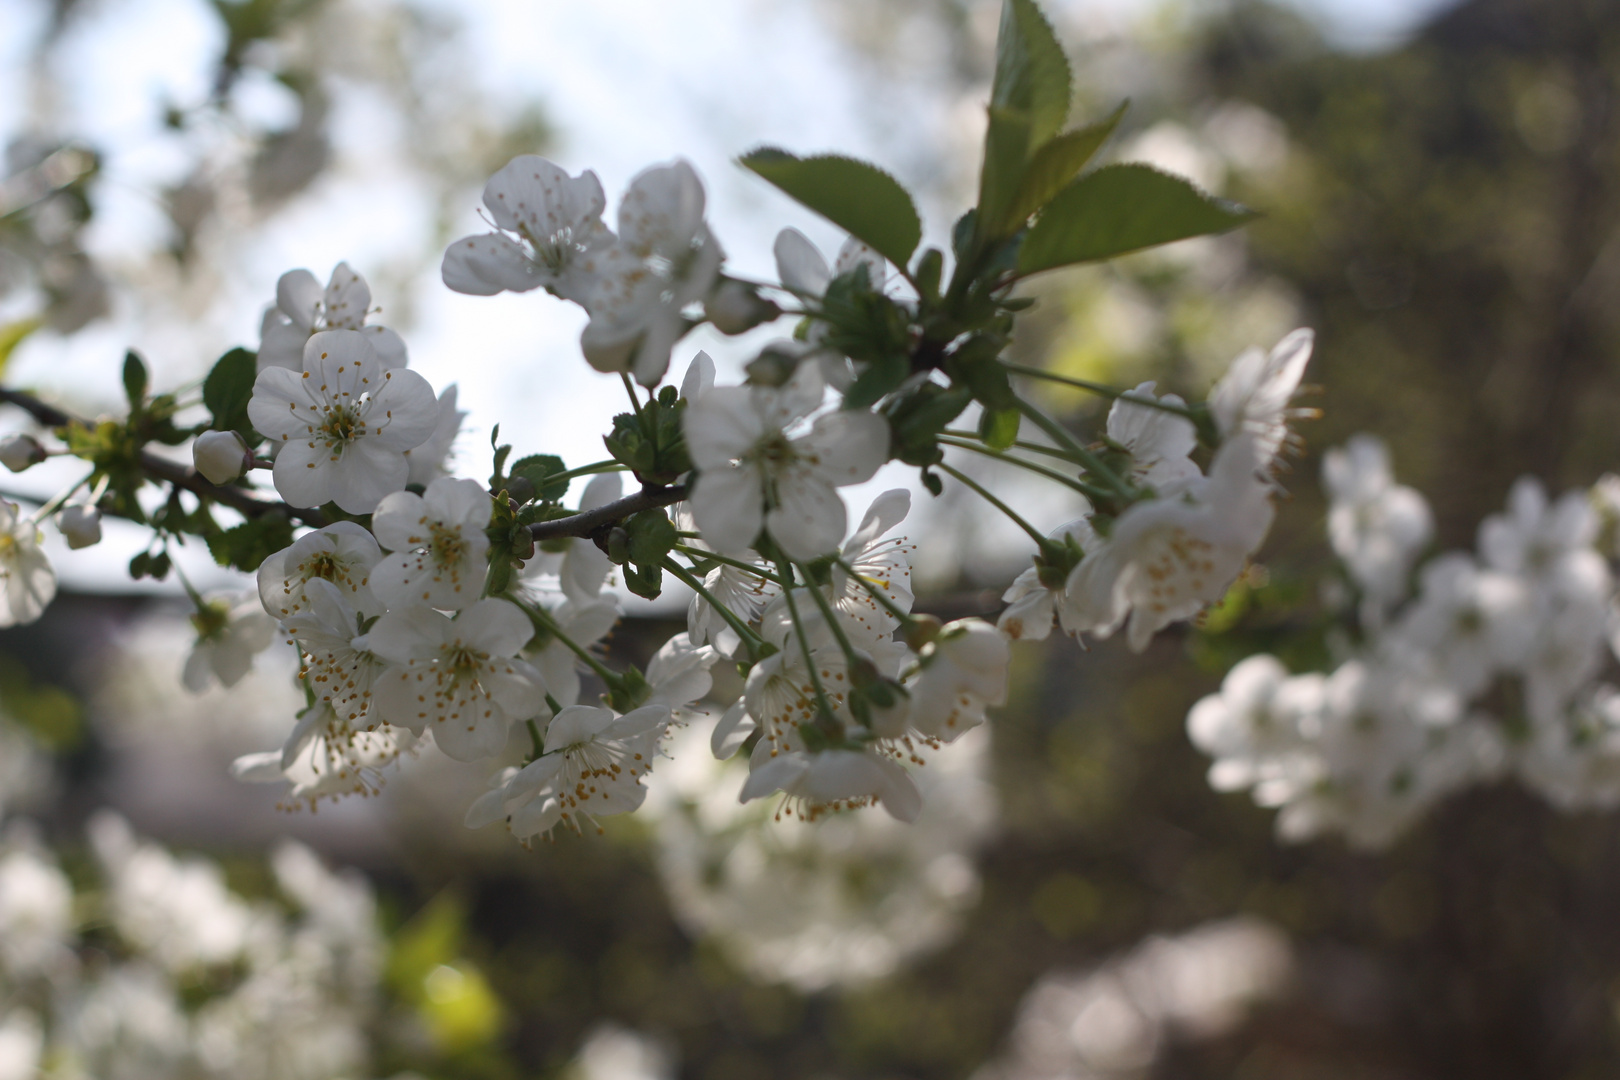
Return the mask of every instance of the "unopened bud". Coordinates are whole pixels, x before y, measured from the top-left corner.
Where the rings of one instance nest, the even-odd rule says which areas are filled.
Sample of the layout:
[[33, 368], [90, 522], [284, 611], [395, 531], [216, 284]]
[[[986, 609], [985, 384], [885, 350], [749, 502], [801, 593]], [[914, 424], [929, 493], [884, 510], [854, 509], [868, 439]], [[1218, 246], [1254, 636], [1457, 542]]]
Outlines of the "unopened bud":
[[233, 431], [208, 431], [197, 437], [194, 443], [194, 463], [197, 471], [212, 483], [222, 485], [239, 478], [252, 466], [253, 460], [251, 452], [240, 435]]
[[800, 360], [799, 355], [779, 344], [765, 346], [757, 358], [745, 365], [747, 381], [751, 386], [778, 387], [785, 385], [793, 376]]
[[722, 280], [705, 300], [705, 315], [711, 324], [722, 333], [729, 335], [741, 334], [777, 317], [781, 312], [777, 305], [760, 297], [754, 287], [733, 279]]
[[72, 549], [79, 549], [94, 545], [102, 540], [101, 516], [100, 511], [93, 506], [77, 504], [64, 508], [57, 518], [57, 527]]
[[0, 462], [13, 472], [19, 473], [45, 460], [48, 454], [42, 445], [35, 439], [27, 435], [12, 435], [0, 440]]

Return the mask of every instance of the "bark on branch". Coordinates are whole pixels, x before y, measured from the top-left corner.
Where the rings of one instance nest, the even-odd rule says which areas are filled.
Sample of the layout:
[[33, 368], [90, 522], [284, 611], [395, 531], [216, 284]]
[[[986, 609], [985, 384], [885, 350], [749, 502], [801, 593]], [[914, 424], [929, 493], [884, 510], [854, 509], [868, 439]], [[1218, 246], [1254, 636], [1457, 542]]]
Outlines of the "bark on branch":
[[687, 496], [688, 488], [684, 483], [668, 486], [646, 485], [640, 491], [595, 509], [531, 525], [530, 532], [536, 541], [569, 537], [591, 538], [597, 533], [642, 510], [667, 506], [682, 500]]
[[[143, 450], [138, 457], [142, 470], [154, 479], [174, 485], [201, 497], [236, 510], [245, 517], [252, 518], [279, 509], [295, 521], [317, 528], [328, 523], [318, 509], [299, 509], [282, 502], [259, 499], [243, 488], [215, 485], [189, 467]], [[56, 428], [74, 425], [89, 427], [89, 423], [73, 416], [23, 391], [0, 388], [0, 401], [20, 407], [43, 426]]]

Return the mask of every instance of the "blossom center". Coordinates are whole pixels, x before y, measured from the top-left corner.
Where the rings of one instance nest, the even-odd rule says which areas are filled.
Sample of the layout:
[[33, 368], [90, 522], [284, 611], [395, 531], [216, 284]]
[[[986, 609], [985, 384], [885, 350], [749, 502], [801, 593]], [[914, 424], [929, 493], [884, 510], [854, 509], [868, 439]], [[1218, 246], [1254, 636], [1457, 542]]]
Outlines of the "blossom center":
[[367, 425], [359, 407], [347, 404], [332, 404], [326, 408], [319, 429], [320, 434], [325, 440], [329, 449], [340, 449], [368, 433]]

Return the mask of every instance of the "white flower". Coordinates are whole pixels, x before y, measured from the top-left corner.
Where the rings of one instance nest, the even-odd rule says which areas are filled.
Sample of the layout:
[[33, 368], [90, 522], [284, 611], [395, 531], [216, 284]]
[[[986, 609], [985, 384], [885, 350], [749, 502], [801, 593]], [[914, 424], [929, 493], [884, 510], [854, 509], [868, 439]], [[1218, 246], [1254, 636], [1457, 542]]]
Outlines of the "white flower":
[[1143, 650], [1155, 632], [1175, 620], [1189, 618], [1221, 597], [1266, 534], [1273, 516], [1269, 485], [1260, 475], [1254, 440], [1244, 437], [1228, 440], [1216, 454], [1207, 483], [1196, 485], [1185, 494], [1136, 502], [1115, 520], [1107, 539], [1089, 550], [1065, 585], [1063, 623], [1072, 632], [1089, 630], [1101, 637], [1109, 636], [1129, 614], [1128, 642], [1134, 651]]
[[[826, 260], [810, 241], [796, 229], [786, 228], [779, 233], [773, 247], [779, 278], [783, 287], [805, 299], [822, 300], [832, 280], [852, 272], [859, 266], [866, 266], [870, 290], [881, 293], [887, 283], [887, 264], [883, 257], [852, 236], [842, 246], [833, 267], [829, 269]], [[853, 382], [855, 372], [848, 358], [835, 355], [824, 349], [817, 349], [815, 358], [828, 382], [839, 390], [844, 390]], [[827, 324], [817, 321], [810, 327], [809, 340], [813, 345], [819, 344], [826, 334]]]
[[1412, 563], [1432, 536], [1432, 517], [1426, 500], [1412, 488], [1394, 484], [1387, 445], [1374, 436], [1362, 434], [1352, 437], [1345, 447], [1328, 451], [1323, 460], [1323, 483], [1329, 497], [1328, 531], [1333, 550], [1344, 561], [1353, 580], [1378, 604], [1396, 603], [1406, 596]]
[[454, 442], [460, 431], [461, 423], [467, 413], [457, 409], [458, 388], [453, 382], [439, 393], [437, 421], [432, 433], [423, 443], [404, 452], [409, 466], [407, 483], [425, 486], [449, 473], [447, 463], [452, 451]]
[[[758, 620], [767, 602], [776, 594], [777, 586], [761, 575], [721, 562], [708, 572], [703, 581], [706, 592], [744, 623], [749, 624]], [[703, 594], [695, 593], [688, 604], [688, 634], [695, 643], [712, 643], [724, 656], [735, 657], [742, 640], [715, 607]], [[768, 573], [764, 562], [749, 554], [742, 560]]]
[[476, 481], [444, 477], [434, 481], [421, 496], [402, 490], [386, 496], [378, 505], [373, 516], [373, 531], [380, 543], [391, 550], [370, 572], [372, 592], [388, 607], [418, 604], [446, 610], [460, 610], [478, 601], [487, 570], [488, 528], [493, 505], [489, 494]]
[[[611, 595], [592, 600], [565, 599], [562, 604], [547, 610], [563, 634], [582, 648], [588, 649], [607, 636], [619, 619], [621, 615], [617, 598]], [[540, 673], [547, 691], [563, 706], [576, 704], [580, 691], [579, 660], [574, 651], [555, 636], [542, 635], [542, 642], [533, 654], [533, 664]]]
[[251, 468], [254, 458], [242, 437], [234, 431], [207, 431], [198, 436], [192, 444], [195, 470], [213, 484], [223, 485], [239, 478]]
[[1589, 548], [1571, 553], [1559, 561], [1552, 573], [1540, 575], [1533, 597], [1535, 631], [1529, 635], [1521, 669], [1525, 677], [1525, 704], [1531, 718], [1562, 712], [1604, 663], [1605, 641], [1612, 618], [1613, 581], [1605, 561]]
[[909, 613], [914, 599], [910, 586], [909, 552], [915, 549], [903, 538], [884, 536], [902, 522], [910, 510], [910, 493], [902, 488], [885, 491], [874, 500], [857, 529], [843, 545], [839, 560], [853, 571], [853, 576], [836, 563], [832, 568], [830, 589], [833, 605], [860, 636], [861, 644], [878, 643], [890, 637], [901, 621], [868, 591], [874, 587], [898, 610]]
[[37, 525], [32, 518], [21, 516], [17, 504], [0, 498], [0, 628], [25, 625], [38, 619], [55, 595], [57, 584], [55, 572], [39, 545], [43, 538]]
[[233, 687], [251, 669], [254, 655], [269, 647], [275, 636], [275, 621], [251, 600], [232, 605], [222, 598], [202, 601], [191, 619], [198, 633], [198, 638], [183, 668], [182, 683], [191, 692], [202, 692], [216, 680], [225, 687]]
[[985, 720], [985, 708], [1006, 703], [1010, 654], [1007, 637], [991, 624], [979, 619], [962, 619], [949, 624], [919, 653], [919, 668], [904, 684], [910, 696], [909, 725], [926, 737], [948, 743]]
[[95, 506], [86, 504], [75, 504], [65, 507], [58, 515], [55, 523], [71, 549], [77, 550], [99, 543], [102, 538], [101, 513]]
[[613, 243], [614, 236], [600, 218], [606, 203], [598, 177], [591, 170], [571, 179], [562, 168], [537, 155], [521, 155], [489, 178], [482, 198], [500, 232], [460, 239], [447, 249], [442, 266], [442, 279], [451, 290], [476, 295], [491, 295], [507, 290], [522, 292], [541, 287], [562, 298], [586, 304], [596, 284], [601, 253]]
[[233, 761], [230, 771], [234, 779], [251, 783], [288, 783], [289, 806], [302, 804], [314, 809], [320, 801], [355, 794], [364, 796], [376, 794], [383, 785], [383, 770], [417, 744], [417, 737], [410, 731], [385, 725], [369, 730], [356, 728], [340, 716], [324, 701], [308, 709], [282, 749], [244, 755]]
[[1584, 695], [1561, 716], [1541, 718], [1532, 728], [1530, 742], [1520, 750], [1515, 764], [1519, 777], [1566, 813], [1589, 809], [1610, 810], [1620, 804], [1620, 690], [1603, 683]]
[[359, 632], [359, 615], [346, 601], [340, 589], [327, 580], [313, 579], [306, 584], [302, 608], [282, 621], [283, 632], [296, 639], [305, 660], [299, 676], [318, 700], [329, 703], [342, 721], [357, 730], [373, 729], [386, 719], [375, 706], [373, 687], [389, 668], [389, 663], [371, 652], [368, 637]]
[[304, 608], [306, 586], [312, 580], [325, 580], [338, 587], [348, 604], [365, 616], [380, 614], [384, 609], [369, 587], [370, 572], [382, 558], [381, 550], [372, 534], [354, 522], [337, 522], [299, 537], [290, 546], [266, 558], [257, 571], [258, 592], [264, 608], [274, 619], [285, 619]]
[[384, 677], [373, 691], [385, 717], [417, 734], [430, 728], [439, 747], [455, 761], [473, 761], [493, 756], [505, 748], [510, 724], [538, 715], [544, 708], [544, 689], [539, 672], [517, 656], [534, 632], [526, 615], [511, 602], [486, 598], [463, 610], [455, 620], [424, 606], [385, 613], [368, 633], [371, 651], [404, 669]]
[[648, 662], [644, 675], [651, 689], [646, 704], [658, 704], [670, 711], [673, 721], [684, 722], [692, 718], [693, 713], [687, 708], [710, 692], [713, 682], [710, 669], [720, 656], [713, 647], [696, 645], [685, 632], [671, 636], [654, 654]]
[[1315, 674], [1292, 677], [1276, 657], [1259, 654], [1241, 661], [1228, 672], [1218, 693], [1201, 698], [1188, 713], [1187, 726], [1192, 743], [1214, 759], [1207, 776], [1211, 787], [1222, 792], [1253, 787], [1255, 801], [1263, 806], [1278, 807], [1305, 790], [1325, 773], [1320, 754], [1305, 737], [1320, 727], [1320, 714], [1325, 704], [1325, 677]]
[[867, 411], [836, 411], [820, 415], [804, 434], [792, 438], [785, 432], [820, 406], [825, 389], [818, 368], [802, 363], [789, 383], [781, 389], [743, 386], [713, 388], [686, 410], [685, 428], [689, 451], [698, 474], [690, 503], [702, 537], [719, 553], [736, 556], [748, 550], [763, 525], [788, 557], [805, 562], [834, 550], [845, 535], [847, 512], [835, 488], [869, 480], [888, 455], [889, 432], [886, 420]]
[[344, 262], [337, 264], [324, 291], [311, 272], [301, 269], [288, 272], [278, 280], [276, 304], [267, 309], [261, 327], [261, 344], [257, 361], [259, 369], [278, 367], [294, 371], [302, 371], [307, 341], [311, 335], [326, 330], [348, 330], [364, 333], [384, 369], [402, 368], [407, 362], [406, 346], [397, 333], [385, 327], [364, 325], [370, 310], [371, 293], [365, 280]]
[[72, 886], [59, 868], [31, 845], [24, 844], [6, 852], [0, 859], [0, 965], [13, 979], [44, 968], [62, 956], [74, 929]]
[[279, 446], [272, 475], [279, 494], [295, 507], [314, 507], [331, 500], [348, 513], [371, 513], [384, 496], [404, 488], [410, 470], [403, 452], [422, 444], [435, 431], [439, 412], [431, 388], [420, 375], [405, 369], [386, 370], [363, 334], [336, 329], [314, 334], [306, 346], [302, 373], [275, 366], [260, 370], [248, 408], [253, 427]]
[[1506, 514], [1489, 516], [1480, 524], [1478, 548], [1485, 563], [1495, 570], [1537, 578], [1558, 573], [1566, 559], [1592, 559], [1599, 521], [1585, 492], [1570, 492], [1550, 505], [1543, 485], [1532, 477], [1521, 477], [1510, 490]]
[[1288, 421], [1301, 413], [1289, 404], [1298, 388], [1314, 344], [1314, 332], [1309, 329], [1298, 329], [1285, 336], [1268, 354], [1252, 348], [1238, 356], [1210, 393], [1208, 404], [1224, 441], [1246, 431], [1254, 438], [1259, 466], [1267, 471], [1289, 437]]
[[650, 168], [637, 175], [619, 206], [619, 240], [585, 304], [592, 317], [581, 338], [582, 351], [593, 367], [602, 372], [631, 372], [644, 386], [656, 386], [667, 369], [673, 345], [686, 330], [682, 310], [708, 294], [724, 256], [703, 218], [705, 198], [701, 181], [688, 162], [678, 161], [671, 165]]
[[1189, 456], [1197, 444], [1196, 431], [1191, 421], [1173, 412], [1138, 403], [1142, 400], [1162, 401], [1166, 405], [1185, 407], [1185, 402], [1178, 395], [1168, 394], [1161, 398], [1154, 394], [1155, 382], [1149, 381], [1140, 384], [1127, 395], [1115, 400], [1107, 419], [1107, 436], [1127, 449], [1132, 457], [1130, 475], [1135, 482], [1152, 488], [1160, 495], [1171, 494], [1202, 474]]
[[[1050, 587], [1042, 581], [1043, 567], [1033, 566], [1018, 574], [1001, 598], [1009, 605], [997, 620], [997, 628], [1013, 640], [1043, 640], [1049, 636], [1055, 617], [1061, 613], [1065, 617], [1064, 630], [1076, 635], [1081, 629], [1068, 623], [1072, 616], [1070, 605], [1063, 604], [1066, 581]], [[1060, 544], [1074, 543], [1081, 552], [1089, 552], [1102, 543], [1085, 517], [1058, 526], [1049, 536]], [[1054, 570], [1048, 569], [1044, 573], [1053, 574]]]
[[922, 798], [909, 773], [898, 762], [879, 752], [835, 749], [811, 753], [792, 751], [771, 755], [752, 770], [738, 798], [744, 803], [780, 790], [787, 796], [789, 813], [796, 804], [801, 817], [811, 821], [829, 812], [880, 803], [891, 816], [907, 823], [915, 820], [922, 807]]
[[1512, 575], [1480, 568], [1469, 555], [1449, 552], [1434, 559], [1422, 569], [1419, 597], [1391, 630], [1385, 642], [1390, 654], [1426, 668], [1466, 698], [1482, 691], [1497, 672], [1520, 667], [1535, 629], [1531, 619], [1530, 599], [1522, 582]]
[[510, 778], [501, 794], [501, 810], [510, 818], [511, 832], [521, 840], [547, 830], [559, 821], [577, 830], [582, 817], [587, 820], [635, 811], [647, 796], [641, 779], [650, 771], [657, 747], [670, 718], [669, 707], [653, 703], [617, 717], [611, 709], [579, 705], [566, 707], [548, 722], [544, 735], [545, 753]]

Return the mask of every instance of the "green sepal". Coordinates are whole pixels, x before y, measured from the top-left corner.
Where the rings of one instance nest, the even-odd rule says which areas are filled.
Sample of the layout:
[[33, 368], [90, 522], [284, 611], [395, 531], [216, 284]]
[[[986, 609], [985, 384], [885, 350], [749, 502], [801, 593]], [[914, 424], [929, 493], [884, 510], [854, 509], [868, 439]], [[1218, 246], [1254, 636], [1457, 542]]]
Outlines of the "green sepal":
[[122, 370], [122, 381], [132, 418], [138, 414], [144, 404], [149, 383], [149, 374], [144, 362], [136, 352], [132, 350], [126, 352]]

